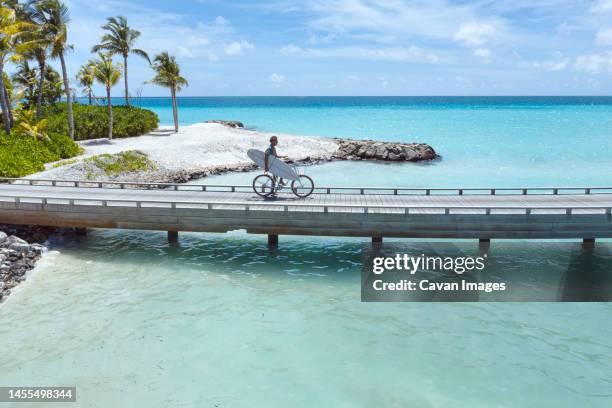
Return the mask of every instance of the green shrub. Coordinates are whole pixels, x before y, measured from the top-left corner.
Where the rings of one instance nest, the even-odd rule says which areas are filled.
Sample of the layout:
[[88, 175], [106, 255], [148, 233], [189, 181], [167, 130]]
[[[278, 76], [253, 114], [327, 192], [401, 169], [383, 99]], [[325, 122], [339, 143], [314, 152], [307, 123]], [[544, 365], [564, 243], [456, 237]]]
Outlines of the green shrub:
[[36, 172], [43, 171], [45, 168], [43, 164], [75, 156], [80, 152], [79, 146], [64, 135], [49, 134], [50, 140], [48, 141], [40, 140], [25, 136], [15, 132], [7, 137], [4, 132], [0, 132], [0, 177], [9, 177], [14, 178], [23, 177]]
[[132, 172], [154, 170], [157, 168], [154, 162], [150, 160], [146, 154], [138, 151], [126, 151], [115, 154], [103, 154], [91, 157], [84, 160], [88, 175], [94, 176], [96, 169], [102, 171], [106, 176], [113, 177]]
[[51, 143], [49, 143], [49, 149], [57, 155], [61, 159], [65, 159], [70, 158], [82, 153], [83, 149], [77, 144], [70, 139], [67, 135], [63, 134], [53, 133], [49, 132], [48, 135], [51, 140]]
[[[158, 116], [153, 112], [142, 108], [122, 106], [113, 106], [113, 113], [114, 122], [113, 129], [113, 138], [123, 138], [143, 135], [157, 129], [159, 122]], [[75, 129], [75, 140], [106, 138], [108, 133], [108, 114], [106, 106], [93, 106], [78, 104], [73, 105]], [[68, 135], [68, 126], [66, 114], [66, 107], [63, 103], [46, 107], [45, 116], [48, 121], [47, 128], [49, 132]]]

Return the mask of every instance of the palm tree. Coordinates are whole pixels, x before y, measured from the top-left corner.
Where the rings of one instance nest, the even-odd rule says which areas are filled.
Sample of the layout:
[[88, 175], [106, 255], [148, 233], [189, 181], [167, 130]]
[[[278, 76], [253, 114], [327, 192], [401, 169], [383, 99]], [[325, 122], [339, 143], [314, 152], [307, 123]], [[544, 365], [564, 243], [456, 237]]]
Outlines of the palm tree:
[[7, 7], [0, 7], [0, 79], [0, 105], [2, 109], [2, 117], [6, 134], [9, 135], [13, 124], [13, 119], [11, 102], [4, 81], [5, 76], [4, 67], [11, 53], [13, 60], [18, 59], [15, 51], [17, 42], [22, 35], [28, 30], [32, 28], [30, 24], [17, 20], [15, 9]]
[[83, 87], [83, 91], [88, 95], [89, 105], [92, 105], [93, 86], [95, 78], [94, 75], [94, 69], [97, 62], [89, 60], [86, 64], [82, 65], [77, 75], [77, 80], [82, 87]]
[[31, 67], [27, 59], [22, 59], [17, 65], [17, 70], [13, 73], [11, 78], [14, 85], [18, 85], [23, 91], [23, 97], [26, 102], [26, 108], [29, 108], [36, 97], [37, 76], [38, 76], [37, 70]]
[[74, 141], [74, 122], [71, 90], [65, 60], [65, 53], [72, 48], [67, 42], [67, 25], [70, 20], [68, 8], [61, 0], [40, 0], [35, 3], [36, 14], [41, 26], [40, 29], [48, 35], [50, 40], [51, 57], [60, 59], [64, 86], [64, 90], [67, 101], [67, 112], [70, 138]]
[[40, 0], [28, 0], [25, 4], [19, 6], [17, 10], [22, 19], [36, 26], [36, 29], [31, 32], [23, 43], [18, 46], [18, 50], [26, 52], [29, 59], [35, 59], [38, 65], [38, 87], [36, 97], [36, 118], [40, 120], [42, 113], [42, 109], [44, 89], [44, 83], [46, 75], [49, 50], [53, 45], [54, 41], [54, 32], [49, 30], [49, 26], [44, 24], [45, 20], [38, 7]]
[[109, 126], [108, 136], [109, 140], [112, 140], [113, 132], [113, 115], [111, 97], [111, 88], [118, 83], [121, 77], [121, 67], [113, 64], [113, 62], [111, 58], [100, 53], [100, 60], [95, 63], [93, 70], [93, 75], [95, 79], [106, 87], [107, 100], [108, 104]]
[[139, 31], [129, 28], [126, 17], [120, 16], [108, 18], [108, 23], [101, 27], [109, 33], [104, 34], [101, 40], [101, 44], [97, 45], [92, 48], [92, 52], [106, 51], [111, 55], [120, 55], [123, 57], [125, 96], [126, 106], [130, 105], [129, 97], [128, 74], [128, 58], [129, 54], [135, 54], [145, 59], [150, 63], [149, 55], [144, 51], [134, 47], [136, 41], [141, 34]]
[[177, 99], [177, 92], [180, 92], [183, 86], [188, 86], [188, 81], [180, 75], [180, 68], [176, 61], [175, 57], [169, 55], [168, 52], [163, 52], [155, 57], [153, 64], [153, 68], [156, 72], [156, 76], [148, 82], [160, 86], [169, 88], [171, 92], [172, 100], [174, 124], [175, 124], [175, 132], [179, 131]]

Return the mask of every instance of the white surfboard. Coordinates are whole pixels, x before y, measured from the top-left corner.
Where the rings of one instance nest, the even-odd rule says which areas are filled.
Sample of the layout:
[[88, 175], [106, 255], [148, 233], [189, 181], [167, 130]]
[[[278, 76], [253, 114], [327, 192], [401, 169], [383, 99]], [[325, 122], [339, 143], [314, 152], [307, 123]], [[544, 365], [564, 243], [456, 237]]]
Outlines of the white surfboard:
[[[276, 157], [270, 155], [268, 159], [268, 165], [270, 173], [278, 177], [289, 180], [296, 180], [298, 176], [293, 169], [293, 168]], [[254, 149], [250, 149], [247, 153], [248, 157], [256, 163], [260, 167], [263, 169], [265, 168], [265, 153], [262, 151]]]

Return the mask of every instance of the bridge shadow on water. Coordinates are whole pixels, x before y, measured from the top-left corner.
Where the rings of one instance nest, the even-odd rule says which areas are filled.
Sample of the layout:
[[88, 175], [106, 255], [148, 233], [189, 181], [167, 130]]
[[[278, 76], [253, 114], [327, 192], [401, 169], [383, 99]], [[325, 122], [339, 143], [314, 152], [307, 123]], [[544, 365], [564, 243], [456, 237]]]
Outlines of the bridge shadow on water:
[[607, 302], [612, 300], [612, 244], [603, 242], [592, 248], [585, 248], [580, 243], [527, 241], [494, 241], [489, 248], [480, 248], [475, 241], [444, 241], [429, 242], [405, 240], [390, 240], [380, 247], [373, 247], [362, 239], [323, 238], [317, 237], [282, 237], [278, 248], [268, 248], [265, 237], [248, 235], [242, 233], [222, 234], [183, 233], [178, 244], [167, 244], [165, 233], [133, 231], [93, 230], [86, 236], [71, 235], [55, 236], [51, 242], [51, 247], [71, 256], [94, 262], [111, 262], [136, 266], [151, 265], [170, 274], [180, 274], [187, 270], [217, 274], [242, 275], [272, 279], [306, 279], [314, 283], [355, 285], [357, 291], [361, 280], [374, 279], [378, 276], [371, 273], [374, 258], [400, 256], [453, 258], [482, 257], [486, 260], [484, 270], [461, 273], [420, 269], [412, 275], [402, 271], [388, 271], [381, 275], [390, 281], [404, 279], [434, 283], [505, 283], [505, 291], [437, 290], [379, 294], [370, 293], [372, 301], [572, 301]]

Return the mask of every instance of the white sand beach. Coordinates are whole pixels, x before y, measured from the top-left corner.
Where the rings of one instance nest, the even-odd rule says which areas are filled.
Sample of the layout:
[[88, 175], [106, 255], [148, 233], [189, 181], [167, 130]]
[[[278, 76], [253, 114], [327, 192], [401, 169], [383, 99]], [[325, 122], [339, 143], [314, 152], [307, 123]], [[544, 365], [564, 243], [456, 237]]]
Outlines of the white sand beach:
[[[155, 163], [158, 170], [144, 174], [126, 174], [125, 179], [147, 181], [166, 181], [179, 173], [184, 175], [201, 174], [216, 168], [237, 168], [253, 164], [247, 156], [247, 151], [253, 148], [263, 150], [267, 148], [272, 134], [241, 129], [236, 129], [214, 123], [201, 123], [182, 127], [178, 133], [174, 133], [168, 126], [144, 136], [111, 140], [102, 139], [85, 141], [78, 143], [84, 148], [84, 154], [70, 161], [49, 164], [47, 170], [30, 176], [37, 179], [62, 179], [67, 180], [92, 178], [91, 174], [85, 178], [84, 160], [102, 154], [114, 154], [127, 151], [138, 151], [144, 153]], [[273, 133], [279, 137], [278, 152], [294, 160], [303, 160], [310, 157], [322, 159], [331, 157], [338, 149], [338, 144], [332, 140], [318, 137], [310, 137], [296, 136], [279, 133]], [[105, 179], [104, 174], [93, 174], [96, 180]], [[115, 180], [124, 179], [120, 175]]]

